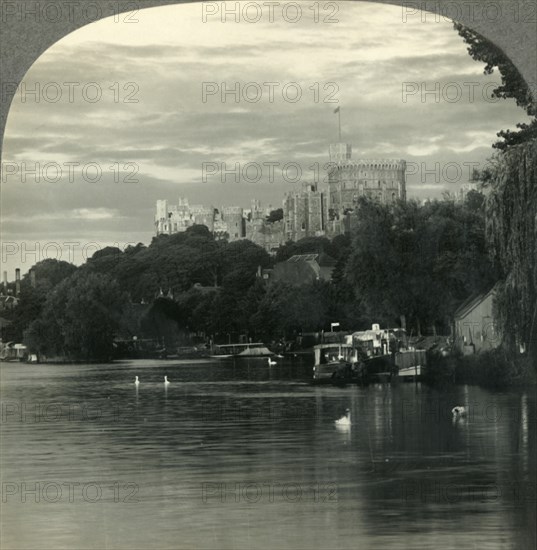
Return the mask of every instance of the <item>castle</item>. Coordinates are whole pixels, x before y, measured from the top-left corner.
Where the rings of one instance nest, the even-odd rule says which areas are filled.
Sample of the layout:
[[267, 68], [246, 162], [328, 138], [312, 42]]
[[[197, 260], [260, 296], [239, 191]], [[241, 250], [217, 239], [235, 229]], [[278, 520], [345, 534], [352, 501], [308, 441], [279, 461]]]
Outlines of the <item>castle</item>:
[[217, 209], [213, 206], [189, 205], [187, 198], [180, 198], [177, 205], [169, 205], [167, 200], [158, 200], [156, 204], [155, 226], [157, 234], [170, 234], [180, 232], [195, 224], [205, 225], [218, 238], [226, 238], [230, 241], [247, 238], [272, 253], [286, 241], [297, 241], [305, 237], [324, 236], [331, 238], [350, 231], [350, 214], [356, 207], [360, 197], [364, 196], [387, 205], [398, 200], [406, 200], [406, 162], [400, 159], [352, 160], [352, 145], [345, 143], [336, 143], [329, 146], [328, 185], [322, 190], [317, 183], [303, 183], [301, 190], [286, 193], [282, 203], [283, 219], [274, 221], [267, 220], [271, 207], [263, 209], [258, 200], [253, 200], [249, 210], [236, 206], [225, 206]]

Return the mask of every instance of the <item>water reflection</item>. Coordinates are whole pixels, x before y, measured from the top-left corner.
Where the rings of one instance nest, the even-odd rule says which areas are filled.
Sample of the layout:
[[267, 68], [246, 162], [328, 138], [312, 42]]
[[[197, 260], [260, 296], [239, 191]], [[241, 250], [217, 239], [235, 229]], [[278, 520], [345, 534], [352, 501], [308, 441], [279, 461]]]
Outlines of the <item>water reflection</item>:
[[[528, 393], [492, 393], [473, 387], [455, 387], [444, 394], [420, 384], [378, 385], [366, 388], [310, 386], [311, 365], [277, 363], [274, 367], [253, 360], [244, 364], [141, 361], [102, 366], [76, 366], [2, 365], [2, 533], [0, 543], [4, 548], [383, 548], [533, 548], [535, 540], [535, 396]], [[451, 410], [455, 404], [467, 407], [469, 415], [454, 424]], [[348, 427], [334, 424], [349, 407], [353, 423]], [[133, 388], [134, 375], [140, 376], [140, 386]], [[57, 486], [61, 487], [60, 498], [53, 502]], [[162, 384], [166, 374], [172, 383]]]

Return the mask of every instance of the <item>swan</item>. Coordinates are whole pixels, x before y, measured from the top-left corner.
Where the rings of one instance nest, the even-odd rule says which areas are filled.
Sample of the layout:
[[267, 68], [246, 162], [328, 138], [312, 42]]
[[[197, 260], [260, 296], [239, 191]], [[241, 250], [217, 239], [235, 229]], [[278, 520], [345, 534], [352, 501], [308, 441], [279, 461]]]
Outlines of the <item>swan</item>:
[[351, 424], [350, 411], [347, 407], [345, 415], [335, 421], [335, 424], [339, 426], [347, 426]]
[[467, 411], [465, 407], [463, 406], [456, 406], [451, 411], [454, 417], [461, 417], [466, 416]]
[[164, 376], [164, 383], [165, 385], [169, 385], [170, 383], [170, 381], [168, 381], [167, 376]]
[[278, 363], [275, 361], [271, 360], [270, 356], [268, 359], [267, 357], [268, 365], [271, 366], [275, 365]]
[[139, 381], [139, 377], [137, 376], [135, 376], [135, 379], [134, 383], [137, 387], [138, 386], [140, 382]]

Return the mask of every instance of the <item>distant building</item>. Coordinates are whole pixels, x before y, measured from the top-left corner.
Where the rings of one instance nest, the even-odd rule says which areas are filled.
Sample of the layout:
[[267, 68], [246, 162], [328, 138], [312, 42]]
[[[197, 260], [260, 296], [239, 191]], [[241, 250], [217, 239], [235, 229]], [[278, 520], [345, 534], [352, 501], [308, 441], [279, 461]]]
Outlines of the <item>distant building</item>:
[[275, 264], [274, 268], [269, 270], [263, 270], [262, 277], [264, 280], [285, 282], [290, 284], [297, 285], [307, 284], [316, 280], [330, 281], [336, 264], [336, 260], [324, 253], [319, 254], [311, 254], [295, 255], [285, 261]]
[[181, 197], [176, 205], [170, 205], [167, 200], [157, 200], [156, 205], [155, 224], [156, 234], [171, 234], [183, 232], [193, 225], [204, 225], [218, 238], [227, 238], [231, 241], [244, 238], [244, 225], [243, 208], [236, 206], [227, 206], [217, 209], [212, 206], [198, 205], [190, 205], [187, 198]]
[[302, 189], [298, 192], [286, 193], [283, 203], [284, 223], [285, 240], [297, 241], [306, 237], [321, 236], [325, 235], [327, 229], [328, 215], [328, 197], [326, 192], [318, 189], [316, 184], [307, 183], [302, 185]]
[[495, 287], [487, 292], [477, 295], [471, 297], [458, 307], [454, 315], [454, 333], [455, 345], [463, 354], [471, 354], [493, 349], [499, 346], [500, 340], [493, 314], [493, 303], [496, 292]]
[[268, 253], [274, 253], [285, 242], [284, 233], [284, 224], [283, 219], [272, 223], [267, 222], [265, 218], [256, 218], [246, 222], [246, 231], [245, 238], [264, 248]]
[[224, 206], [221, 210], [221, 219], [228, 235], [228, 240], [232, 241], [244, 238], [245, 234], [245, 226], [244, 228], [245, 221], [243, 215], [243, 208], [236, 206]]
[[16, 308], [19, 302], [19, 298], [16, 297], [10, 294], [6, 295], [2, 294], [1, 296], [0, 294], [0, 311], [12, 310]]
[[286, 193], [282, 202], [283, 219], [271, 223], [267, 219], [271, 209], [262, 209], [259, 200], [253, 200], [249, 211], [237, 206], [225, 206], [218, 209], [212, 206], [190, 205], [186, 198], [180, 198], [177, 205], [169, 205], [167, 200], [158, 200], [156, 204], [155, 226], [157, 234], [171, 234], [184, 231], [195, 224], [205, 225], [218, 239], [225, 238], [230, 241], [246, 238], [272, 253], [286, 241], [296, 241], [308, 237], [326, 236], [330, 238], [351, 232], [352, 217], [348, 214], [356, 208], [360, 197], [367, 197], [385, 204], [390, 204], [398, 200], [406, 200], [406, 162], [402, 160], [383, 159], [369, 160], [352, 160], [352, 145], [345, 143], [337, 143], [329, 145], [330, 163], [328, 170], [328, 185], [321, 189], [317, 183], [304, 183], [300, 190]]
[[336, 215], [340, 215], [356, 207], [360, 197], [364, 196], [387, 205], [398, 200], [406, 200], [406, 161], [399, 159], [365, 159], [351, 160], [352, 149], [350, 144], [339, 143], [330, 145], [330, 165], [328, 171], [328, 180], [330, 208]]

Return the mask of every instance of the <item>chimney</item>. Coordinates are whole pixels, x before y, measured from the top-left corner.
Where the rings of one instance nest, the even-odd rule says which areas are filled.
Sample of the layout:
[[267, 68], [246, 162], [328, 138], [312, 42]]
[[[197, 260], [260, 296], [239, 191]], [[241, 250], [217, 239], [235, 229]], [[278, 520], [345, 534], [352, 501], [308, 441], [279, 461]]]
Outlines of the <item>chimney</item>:
[[35, 270], [31, 269], [29, 273], [30, 275], [30, 281], [32, 288], [35, 288], [36, 286], [36, 275]]
[[7, 271], [4, 271], [3, 274], [3, 284], [4, 290], [8, 291], [7, 290], [8, 283], [7, 276]]
[[18, 296], [20, 295], [20, 268], [16, 268], [15, 273], [16, 284], [16, 288], [15, 295]]

